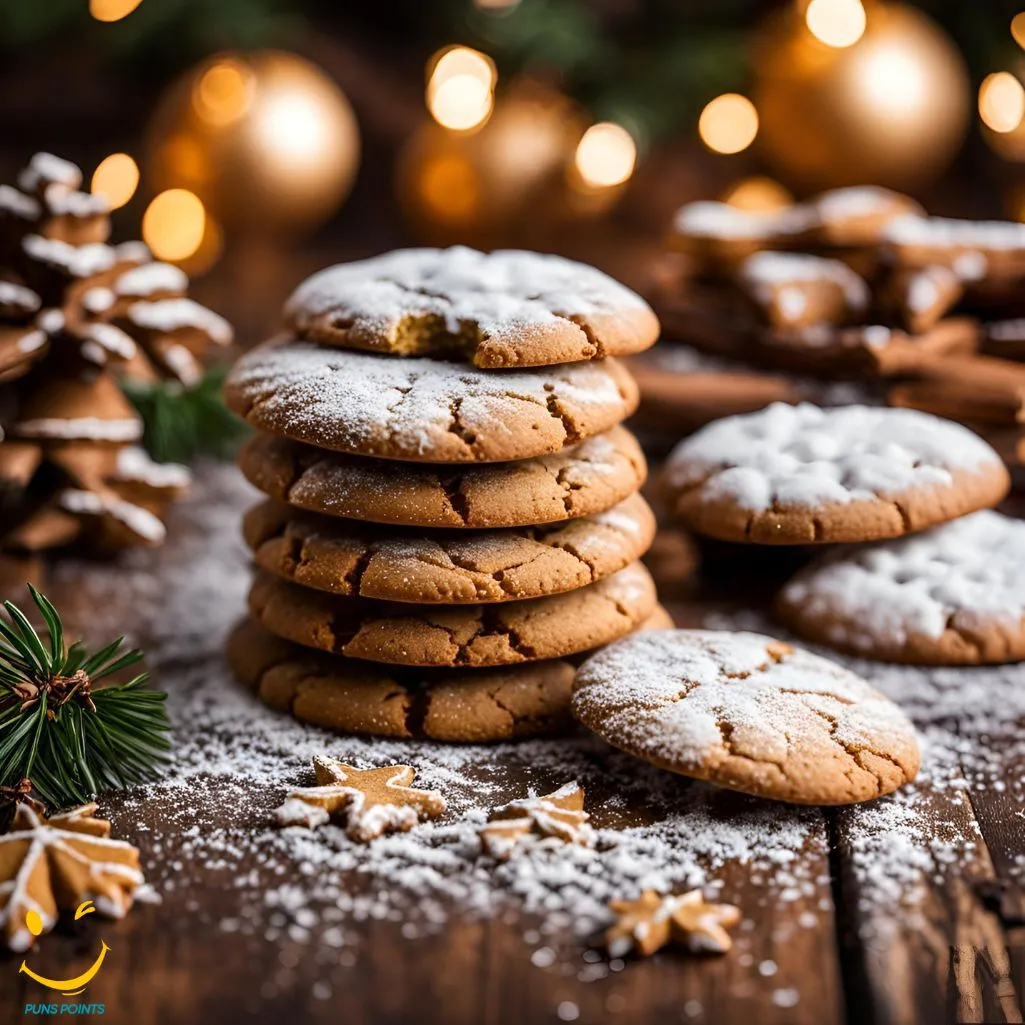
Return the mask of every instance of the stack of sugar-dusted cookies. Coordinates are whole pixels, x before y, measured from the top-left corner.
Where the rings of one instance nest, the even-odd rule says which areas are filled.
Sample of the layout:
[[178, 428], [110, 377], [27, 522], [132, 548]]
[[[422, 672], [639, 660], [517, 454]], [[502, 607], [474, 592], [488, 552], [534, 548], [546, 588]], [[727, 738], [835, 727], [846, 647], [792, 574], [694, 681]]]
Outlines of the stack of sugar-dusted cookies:
[[615, 357], [650, 347], [660, 330], [653, 312], [639, 297], [598, 271], [554, 256], [458, 249], [402, 251], [325, 270], [301, 284], [286, 306], [287, 333], [242, 357], [225, 384], [228, 404], [258, 430], [239, 458], [244, 475], [268, 497], [247, 514], [244, 528], [257, 568], [246, 619], [230, 640], [229, 657], [237, 676], [265, 701], [309, 722], [344, 732], [453, 741], [484, 741], [542, 733], [566, 724], [577, 657], [645, 626], [669, 624], [641, 558], [655, 535], [653, 515], [639, 493], [647, 468], [637, 442], [619, 423], [637, 407], [637, 386]]

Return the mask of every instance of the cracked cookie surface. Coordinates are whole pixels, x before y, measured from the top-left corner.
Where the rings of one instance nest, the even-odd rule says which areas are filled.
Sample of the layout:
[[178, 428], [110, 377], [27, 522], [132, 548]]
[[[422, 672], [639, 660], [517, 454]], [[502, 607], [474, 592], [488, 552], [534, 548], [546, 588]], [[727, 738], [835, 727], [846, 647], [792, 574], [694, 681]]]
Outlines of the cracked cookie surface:
[[665, 487], [673, 511], [685, 524], [700, 533], [725, 540], [773, 544], [805, 544], [878, 540], [917, 531], [995, 504], [1008, 492], [1010, 478], [998, 455], [985, 441], [959, 424], [916, 411], [856, 406], [823, 409], [809, 404], [773, 404], [760, 412], [727, 418], [708, 425], [678, 445], [666, 463]]
[[236, 362], [223, 389], [229, 407], [256, 428], [322, 448], [378, 458], [434, 463], [496, 462], [529, 458], [559, 451], [613, 427], [637, 409], [638, 391], [627, 370], [613, 359], [498, 374], [467, 365], [423, 358], [407, 359], [327, 348], [309, 343], [276, 341], [256, 348]]
[[805, 569], [783, 588], [777, 602], [777, 612], [788, 625], [811, 640], [865, 657], [899, 662], [932, 665], [997, 663], [1025, 660], [1025, 522], [985, 510], [914, 536], [830, 553]]
[[653, 312], [639, 296], [595, 268], [557, 256], [521, 251], [498, 251], [486, 254], [465, 247], [402, 250], [321, 270], [299, 286], [286, 304], [286, 322], [300, 336], [344, 348], [412, 356], [429, 355], [466, 360], [483, 368], [529, 367], [596, 359], [641, 351], [656, 342], [660, 328]]
[[421, 530], [368, 526], [297, 511], [270, 500], [251, 509], [244, 519], [244, 533], [258, 567], [301, 585], [344, 596], [414, 603], [451, 604], [513, 601], [570, 591], [599, 581], [644, 555], [655, 534], [655, 518], [642, 496], [634, 495], [605, 513], [552, 526], [478, 532], [451, 531], [426, 534]]
[[915, 777], [920, 761], [913, 727], [897, 706], [854, 673], [821, 657], [759, 634], [693, 630], [660, 630], [637, 635], [614, 644], [587, 660], [579, 669], [571, 702], [574, 715], [609, 743], [665, 769], [766, 798], [805, 804], [847, 804], [883, 796]]
[[589, 586], [563, 594], [493, 605], [428, 606], [343, 598], [300, 587], [259, 572], [249, 594], [249, 610], [254, 619], [271, 632], [304, 646], [370, 661], [419, 666], [492, 666], [559, 658], [606, 644], [634, 630], [655, 611], [657, 595], [649, 573], [637, 562]]
[[250, 439], [239, 454], [239, 465], [248, 480], [267, 495], [304, 510], [377, 523], [434, 528], [491, 528], [546, 524], [604, 512], [637, 491], [646, 480], [647, 466], [639, 445], [626, 428], [619, 427], [559, 453], [521, 461], [450, 468], [403, 463], [389, 463], [323, 451], [261, 433]]
[[[388, 666], [320, 653], [283, 640], [246, 618], [235, 628], [228, 640], [228, 660], [236, 677], [265, 703], [310, 724], [344, 733], [453, 742], [479, 743], [534, 736], [565, 730], [573, 722], [568, 708], [575, 667], [572, 661], [560, 659], [492, 669], [425, 669]], [[672, 624], [667, 614], [660, 607], [642, 627], [661, 628]]]

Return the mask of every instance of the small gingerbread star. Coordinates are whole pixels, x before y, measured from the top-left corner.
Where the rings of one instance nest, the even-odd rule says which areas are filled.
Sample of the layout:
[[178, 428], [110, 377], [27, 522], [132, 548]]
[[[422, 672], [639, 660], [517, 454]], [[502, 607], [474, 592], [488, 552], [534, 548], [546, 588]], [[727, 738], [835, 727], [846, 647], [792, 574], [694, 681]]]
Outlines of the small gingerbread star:
[[584, 791], [575, 781], [546, 796], [518, 800], [497, 808], [490, 813], [488, 823], [479, 830], [483, 849], [499, 861], [507, 860], [519, 844], [530, 841], [552, 844], [571, 843], [587, 846], [592, 845], [594, 833], [588, 824], [589, 816], [584, 810]]
[[342, 818], [347, 836], [354, 841], [368, 842], [386, 832], [409, 831], [420, 820], [439, 817], [445, 811], [445, 802], [440, 793], [409, 787], [416, 773], [412, 766], [396, 765], [362, 771], [328, 756], [313, 757], [316, 785], [290, 791], [283, 805], [274, 811], [278, 825], [302, 825], [313, 828], [336, 816]]
[[646, 889], [636, 901], [612, 901], [609, 908], [618, 919], [606, 932], [606, 946], [611, 956], [620, 957], [634, 949], [643, 956], [650, 956], [671, 941], [684, 945], [694, 952], [725, 953], [731, 949], [732, 941], [726, 929], [736, 925], [741, 919], [740, 909], [732, 905], [706, 903], [701, 890], [693, 890], [681, 895], [664, 895]]

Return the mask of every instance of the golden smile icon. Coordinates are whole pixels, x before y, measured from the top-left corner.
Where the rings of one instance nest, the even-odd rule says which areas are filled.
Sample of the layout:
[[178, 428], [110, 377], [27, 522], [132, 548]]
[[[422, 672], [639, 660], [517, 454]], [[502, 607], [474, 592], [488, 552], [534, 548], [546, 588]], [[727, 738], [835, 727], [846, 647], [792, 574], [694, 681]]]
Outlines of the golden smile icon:
[[[57, 980], [44, 977], [31, 970], [24, 960], [21, 965], [19, 971], [38, 983], [44, 986], [69, 996], [80, 994], [99, 971], [110, 948], [105, 942], [101, 941], [101, 950], [97, 958], [88, 969], [76, 977], [65, 980]], [[39, 914], [33, 908], [26, 913], [26, 926], [33, 935], [38, 936], [43, 933], [43, 922]], [[91, 901], [84, 901], [75, 912], [75, 921], [96, 910]]]

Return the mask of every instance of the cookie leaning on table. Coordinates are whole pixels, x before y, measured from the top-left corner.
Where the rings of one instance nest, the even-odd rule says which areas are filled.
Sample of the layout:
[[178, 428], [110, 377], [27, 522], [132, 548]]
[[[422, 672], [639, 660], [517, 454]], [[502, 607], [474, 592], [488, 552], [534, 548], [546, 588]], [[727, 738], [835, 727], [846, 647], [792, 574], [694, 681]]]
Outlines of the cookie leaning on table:
[[876, 540], [903, 535], [995, 505], [1009, 491], [1009, 476], [997, 453], [983, 440], [961, 425], [915, 411], [854, 406], [825, 409], [807, 404], [795, 406], [774, 404], [763, 411], [713, 422], [677, 446], [666, 464], [665, 488], [673, 512], [692, 530], [724, 540], [774, 544], [804, 544]]
[[279, 339], [250, 351], [235, 364], [223, 389], [228, 406], [255, 428], [322, 448], [377, 458], [433, 463], [468, 463], [525, 459], [556, 452], [608, 430], [633, 413], [639, 400], [636, 386], [626, 369], [613, 359], [499, 373], [467, 365], [422, 358], [401, 359]]
[[647, 479], [646, 460], [635, 438], [624, 427], [615, 428], [555, 454], [514, 462], [451, 466], [385, 462], [321, 450], [265, 434], [257, 434], [242, 448], [238, 464], [249, 482], [269, 496], [308, 511], [378, 523], [429, 528], [503, 528], [551, 523], [605, 512], [638, 490]]
[[855, 674], [823, 658], [759, 634], [695, 630], [658, 630], [630, 637], [595, 654], [579, 668], [571, 707], [575, 716], [606, 741], [661, 768], [762, 797], [804, 804], [847, 804], [883, 796], [915, 777], [920, 763], [914, 729], [896, 705]]
[[304, 513], [270, 500], [253, 507], [244, 519], [244, 533], [258, 566], [282, 578], [312, 588], [344, 596], [413, 603], [454, 604], [506, 602], [565, 592], [597, 582], [641, 557], [651, 545], [655, 532], [655, 518], [642, 496], [636, 494], [605, 513], [548, 526], [508, 530], [431, 532], [361, 524]]
[[573, 362], [635, 353], [651, 346], [658, 339], [659, 324], [652, 310], [639, 296], [595, 268], [557, 256], [512, 250], [483, 253], [462, 246], [448, 249], [408, 249], [325, 269], [303, 282], [289, 299], [285, 311], [287, 324], [301, 337], [344, 348], [399, 355], [463, 359], [483, 368], [525, 367]]

